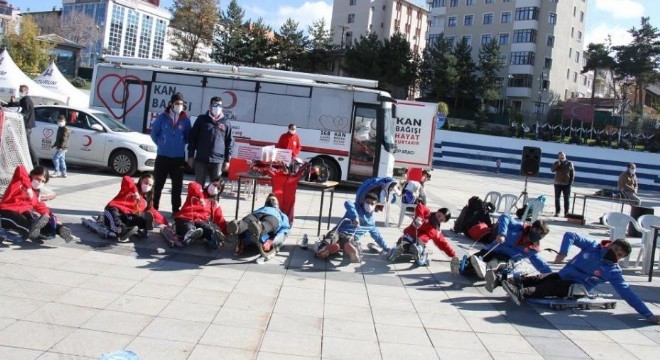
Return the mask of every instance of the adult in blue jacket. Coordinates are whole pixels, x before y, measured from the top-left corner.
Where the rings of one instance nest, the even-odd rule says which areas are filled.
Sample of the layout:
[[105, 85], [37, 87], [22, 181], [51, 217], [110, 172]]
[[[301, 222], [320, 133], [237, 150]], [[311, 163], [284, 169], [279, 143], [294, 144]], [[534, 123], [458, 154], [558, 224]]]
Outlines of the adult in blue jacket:
[[165, 111], [157, 116], [153, 123], [150, 136], [157, 146], [157, 155], [154, 168], [153, 208], [158, 209], [162, 190], [169, 175], [172, 185], [171, 197], [172, 213], [177, 213], [181, 205], [181, 198], [185, 161], [185, 148], [191, 128], [191, 122], [184, 109], [185, 99], [181, 93], [175, 93], [172, 97]]
[[366, 194], [373, 193], [377, 196], [377, 206], [382, 206], [392, 199], [393, 194], [400, 194], [400, 188], [397, 181], [393, 178], [389, 177], [374, 177], [376, 178], [371, 178], [364, 181], [357, 190], [355, 202], [360, 206], [363, 204]]
[[335, 254], [342, 248], [349, 257], [352, 262], [359, 262], [359, 258], [357, 250], [351, 243], [358, 240], [368, 232], [370, 235], [384, 251], [389, 251], [389, 248], [385, 242], [376, 225], [373, 215], [377, 202], [377, 196], [373, 193], [366, 193], [361, 206], [352, 201], [346, 201], [344, 205], [346, 210], [343, 219], [337, 228], [325, 236], [316, 253], [316, 257], [321, 258], [326, 258], [331, 254]]
[[209, 110], [197, 118], [189, 136], [188, 143], [188, 165], [195, 170], [195, 180], [203, 186], [204, 186], [207, 176], [210, 180], [220, 177], [223, 171], [228, 171], [232, 150], [232, 133], [231, 124], [224, 114], [222, 108], [223, 105], [221, 97], [212, 97], [209, 106]]
[[558, 272], [543, 276], [522, 277], [519, 282], [520, 287], [511, 282], [504, 282], [505, 290], [514, 296], [514, 300], [518, 302], [526, 297], [536, 298], [553, 297], [567, 297], [572, 284], [582, 284], [589, 292], [598, 285], [608, 281], [621, 297], [640, 314], [653, 323], [660, 324], [660, 316], [654, 315], [632, 290], [623, 277], [618, 261], [631, 253], [631, 245], [624, 239], [618, 239], [614, 241], [605, 240], [599, 243], [572, 232], [568, 232], [564, 235], [559, 253], [555, 259], [555, 263], [562, 263], [572, 245], [579, 247], [581, 251], [562, 269]]
[[270, 193], [267, 198], [264, 206], [256, 210], [252, 213], [240, 220], [233, 220], [227, 224], [228, 234], [236, 239], [237, 247], [237, 254], [241, 253], [245, 245], [260, 243], [265, 252], [269, 252], [274, 247], [279, 247], [284, 241], [291, 228], [288, 216], [279, 210], [279, 202], [275, 194]]
[[477, 253], [470, 257], [470, 262], [478, 277], [486, 279], [486, 289], [491, 292], [497, 285], [497, 274], [506, 267], [506, 262], [510, 260], [519, 261], [527, 258], [539, 273], [551, 273], [549, 265], [540, 257], [540, 240], [548, 234], [549, 228], [545, 221], [537, 220], [531, 225], [515, 220], [510, 214], [502, 214], [497, 223], [498, 228], [496, 240]]

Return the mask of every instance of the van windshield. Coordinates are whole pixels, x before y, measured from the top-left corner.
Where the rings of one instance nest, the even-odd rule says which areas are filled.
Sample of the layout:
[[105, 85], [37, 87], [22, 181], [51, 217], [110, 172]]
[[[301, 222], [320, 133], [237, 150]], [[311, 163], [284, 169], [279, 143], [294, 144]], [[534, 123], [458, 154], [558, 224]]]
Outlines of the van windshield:
[[111, 118], [110, 116], [103, 112], [94, 112], [93, 115], [101, 122], [113, 132], [131, 132], [134, 131], [122, 123], [119, 122]]

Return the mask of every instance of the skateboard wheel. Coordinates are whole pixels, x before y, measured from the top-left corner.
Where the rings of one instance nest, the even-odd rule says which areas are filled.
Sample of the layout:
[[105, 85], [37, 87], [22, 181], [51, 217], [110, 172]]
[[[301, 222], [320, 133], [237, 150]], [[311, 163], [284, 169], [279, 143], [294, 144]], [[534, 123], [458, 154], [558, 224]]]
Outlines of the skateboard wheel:
[[618, 303], [611, 303], [610, 306], [611, 309], [615, 309], [617, 304]]

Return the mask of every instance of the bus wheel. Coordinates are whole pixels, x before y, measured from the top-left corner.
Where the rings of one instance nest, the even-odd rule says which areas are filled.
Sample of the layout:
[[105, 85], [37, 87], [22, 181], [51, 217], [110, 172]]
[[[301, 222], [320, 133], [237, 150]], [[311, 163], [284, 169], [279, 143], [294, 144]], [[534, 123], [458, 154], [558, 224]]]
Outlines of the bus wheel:
[[341, 172], [339, 166], [334, 159], [330, 158], [324, 157], [319, 156], [314, 158], [310, 161], [311, 165], [319, 168], [320, 172], [318, 175], [321, 182], [330, 181], [337, 181], [337, 182], [341, 180]]

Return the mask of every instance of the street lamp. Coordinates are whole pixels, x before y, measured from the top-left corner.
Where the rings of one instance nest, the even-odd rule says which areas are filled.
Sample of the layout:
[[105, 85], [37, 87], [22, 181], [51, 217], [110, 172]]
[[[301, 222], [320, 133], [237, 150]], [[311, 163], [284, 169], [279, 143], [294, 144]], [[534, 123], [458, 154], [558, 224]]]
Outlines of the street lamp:
[[536, 114], [537, 112], [535, 133], [536, 139], [538, 139], [539, 131], [539, 126], [540, 118], [544, 111], [544, 103], [542, 102], [542, 98], [543, 92], [548, 89], [544, 86], [547, 75], [545, 72], [541, 72], [539, 76], [539, 84], [538, 99], [536, 105]]
[[344, 35], [346, 30], [350, 29], [351, 28], [347, 25], [340, 25], [341, 33], [341, 42], [340, 49], [343, 49], [344, 47]]

